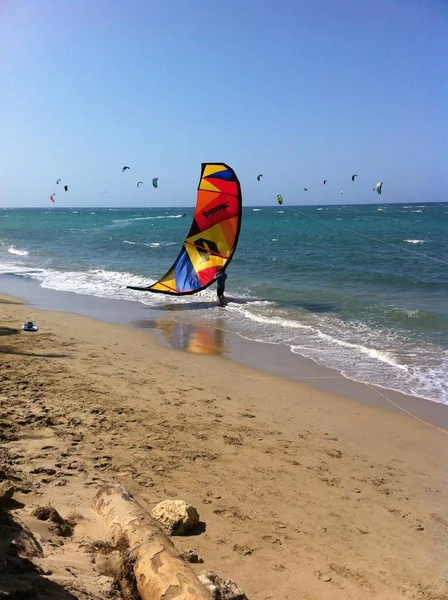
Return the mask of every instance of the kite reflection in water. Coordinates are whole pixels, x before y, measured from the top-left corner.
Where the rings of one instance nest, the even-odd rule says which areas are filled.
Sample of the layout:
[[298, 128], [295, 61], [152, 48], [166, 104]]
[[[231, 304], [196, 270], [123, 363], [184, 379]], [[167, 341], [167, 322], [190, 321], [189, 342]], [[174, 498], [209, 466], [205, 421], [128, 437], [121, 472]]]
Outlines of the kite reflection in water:
[[144, 320], [133, 323], [138, 327], [142, 329], [157, 329], [163, 332], [165, 338], [171, 347], [180, 350], [195, 354], [214, 355], [220, 355], [224, 353], [224, 332], [220, 320], [217, 320], [215, 325], [196, 325], [192, 323], [184, 323], [168, 320]]

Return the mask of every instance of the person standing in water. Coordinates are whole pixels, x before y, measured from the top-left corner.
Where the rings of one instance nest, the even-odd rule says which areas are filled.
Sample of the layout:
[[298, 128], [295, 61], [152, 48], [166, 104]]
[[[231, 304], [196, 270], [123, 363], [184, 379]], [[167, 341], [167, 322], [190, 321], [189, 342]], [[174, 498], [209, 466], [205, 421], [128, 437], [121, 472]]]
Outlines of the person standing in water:
[[227, 277], [227, 275], [222, 267], [218, 267], [216, 275], [217, 289], [217, 294], [220, 306], [225, 306], [224, 290], [225, 292], [225, 284]]

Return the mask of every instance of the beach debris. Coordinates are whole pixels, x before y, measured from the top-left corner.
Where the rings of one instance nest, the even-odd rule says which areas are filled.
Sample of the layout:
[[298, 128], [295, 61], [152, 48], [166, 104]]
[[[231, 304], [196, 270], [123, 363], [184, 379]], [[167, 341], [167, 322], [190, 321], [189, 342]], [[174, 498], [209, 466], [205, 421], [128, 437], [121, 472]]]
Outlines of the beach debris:
[[38, 331], [38, 325], [35, 323], [31, 321], [28, 321], [23, 323], [21, 328], [22, 328], [23, 331], [31, 332], [35, 332]]
[[232, 579], [224, 579], [212, 571], [205, 570], [199, 573], [198, 577], [199, 579], [210, 593], [213, 599], [218, 600], [248, 600], [246, 595]]
[[152, 512], [152, 516], [163, 528], [169, 535], [176, 536], [181, 536], [187, 533], [199, 523], [199, 515], [196, 509], [182, 500], [164, 500], [155, 506]]
[[184, 600], [210, 600], [210, 594], [187, 564], [179, 555], [168, 536], [146, 510], [137, 503], [122, 484], [104, 484], [93, 499], [92, 506], [105, 520], [112, 533], [112, 540], [116, 549], [120, 539], [120, 554], [125, 566], [124, 577], [136, 586], [141, 600], [160, 600], [168, 598], [175, 589], [177, 598]]
[[331, 575], [327, 572], [318, 570], [314, 572], [316, 573], [315, 574], [318, 579], [324, 582], [330, 582], [332, 579]]
[[5, 480], [0, 483], [0, 504], [4, 504], [10, 501], [12, 498], [14, 494], [15, 490], [15, 488], [11, 481], [7, 480]]
[[201, 558], [196, 550], [192, 549], [185, 549], [180, 555], [186, 562], [191, 563], [202, 563], [204, 562], [202, 558]]

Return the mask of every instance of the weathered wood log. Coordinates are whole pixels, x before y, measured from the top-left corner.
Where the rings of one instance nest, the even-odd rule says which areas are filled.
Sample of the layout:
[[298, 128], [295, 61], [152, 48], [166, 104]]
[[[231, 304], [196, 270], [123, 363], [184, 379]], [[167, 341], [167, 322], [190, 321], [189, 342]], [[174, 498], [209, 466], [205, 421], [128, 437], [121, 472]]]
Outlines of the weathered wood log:
[[91, 505], [105, 520], [107, 524], [111, 529], [115, 544], [125, 536], [129, 545], [129, 554], [134, 563], [133, 569], [138, 591], [142, 600], [211, 600], [211, 596], [190, 568], [179, 556], [171, 541], [148, 512], [138, 504], [122, 484], [106, 484], [100, 488]]

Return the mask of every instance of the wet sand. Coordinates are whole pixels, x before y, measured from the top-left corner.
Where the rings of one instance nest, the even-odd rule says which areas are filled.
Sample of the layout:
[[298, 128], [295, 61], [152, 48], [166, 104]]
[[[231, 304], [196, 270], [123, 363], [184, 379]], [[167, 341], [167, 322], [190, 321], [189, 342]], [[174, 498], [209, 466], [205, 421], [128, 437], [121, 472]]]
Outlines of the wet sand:
[[[448, 436], [437, 416], [429, 425], [406, 414], [355, 400], [314, 386], [258, 371], [219, 356], [181, 352], [162, 346], [146, 331], [80, 316], [32, 309], [10, 297], [0, 296], [0, 393], [3, 424], [2, 449], [9, 451], [12, 467], [20, 472], [30, 489], [18, 493], [13, 517], [27, 524], [43, 547], [45, 557], [34, 559], [52, 574], [45, 577], [76, 598], [103, 598], [110, 581], [99, 578], [82, 548], [87, 538], [107, 536], [89, 504], [101, 481], [121, 481], [147, 509], [166, 498], [181, 498], [197, 507], [204, 525], [198, 535], [174, 539], [177, 549], [196, 548], [205, 562], [194, 569], [208, 568], [237, 581], [250, 600], [287, 599], [446, 599], [446, 579], [448, 518], [447, 493]], [[52, 501], [64, 517], [74, 506], [85, 517], [75, 527], [74, 536], [60, 545], [30, 517], [34, 506]], [[21, 323], [31, 318], [41, 326], [37, 335], [20, 332]], [[205, 333], [194, 344], [207, 344]], [[442, 416], [446, 407], [437, 407]]]

